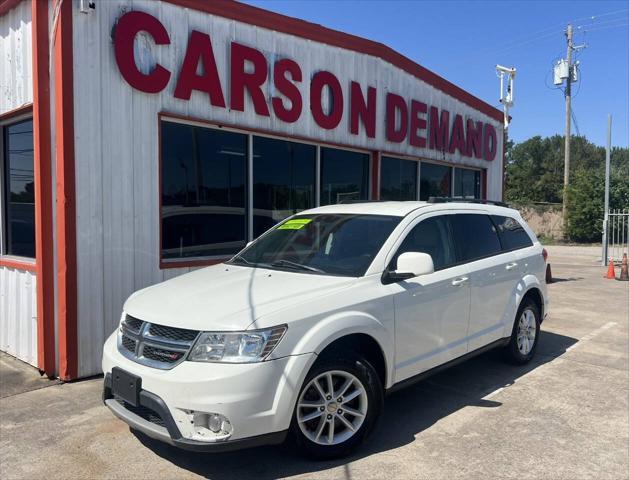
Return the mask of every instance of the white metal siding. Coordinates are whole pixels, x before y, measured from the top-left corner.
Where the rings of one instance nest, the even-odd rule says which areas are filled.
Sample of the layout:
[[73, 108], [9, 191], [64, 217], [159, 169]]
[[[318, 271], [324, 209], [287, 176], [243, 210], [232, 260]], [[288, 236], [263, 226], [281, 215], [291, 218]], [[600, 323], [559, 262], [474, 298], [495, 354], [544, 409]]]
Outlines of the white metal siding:
[[[135, 290], [189, 270], [181, 269], [160, 271], [159, 264], [158, 112], [163, 111], [246, 127], [275, 131], [279, 135], [294, 135], [373, 150], [383, 149], [417, 157], [419, 152], [406, 144], [394, 144], [385, 141], [384, 117], [386, 92], [391, 91], [455, 113], [493, 124], [498, 132], [498, 154], [493, 163], [447, 154], [445, 160], [488, 169], [489, 198], [500, 198], [501, 178], [502, 126], [498, 122], [382, 60], [368, 56], [157, 1], [133, 0], [99, 1], [95, 12], [82, 14], [74, 7], [74, 94], [77, 213], [79, 376], [100, 372], [101, 347], [107, 335], [115, 330], [124, 300]], [[210, 33], [225, 97], [228, 102], [229, 45], [232, 40], [263, 50], [269, 63], [280, 57], [296, 58], [305, 77], [299, 87], [305, 103], [300, 119], [292, 125], [255, 114], [250, 98], [246, 95], [245, 113], [212, 107], [206, 94], [193, 92], [190, 101], [175, 99], [173, 93], [190, 32], [194, 29]], [[117, 18], [129, 10], [140, 10], [156, 16], [170, 33], [171, 45], [156, 47], [141, 33], [136, 41], [136, 56], [142, 70], [147, 71], [156, 59], [173, 73], [168, 87], [160, 94], [147, 94], [135, 90], [124, 81], [115, 62], [111, 32]], [[321, 130], [313, 120], [308, 107], [310, 77], [321, 68], [333, 72], [344, 86], [344, 114], [341, 124], [333, 131]], [[365, 91], [368, 85], [378, 88], [377, 138], [349, 134], [349, 82], [358, 80]], [[420, 155], [435, 160], [444, 160], [442, 153], [424, 149]], [[267, 98], [275, 94], [267, 81]]]
[[32, 102], [33, 98], [32, 59], [31, 14], [31, 1], [23, 1], [0, 18], [0, 115]]
[[37, 366], [37, 321], [36, 278], [35, 274], [31, 272], [0, 266], [0, 349], [24, 361]]
[[[33, 102], [32, 71], [31, 3], [24, 0], [0, 18], [0, 115]], [[0, 266], [0, 349], [33, 365], [37, 365], [37, 323], [36, 300], [36, 276], [32, 272]]]

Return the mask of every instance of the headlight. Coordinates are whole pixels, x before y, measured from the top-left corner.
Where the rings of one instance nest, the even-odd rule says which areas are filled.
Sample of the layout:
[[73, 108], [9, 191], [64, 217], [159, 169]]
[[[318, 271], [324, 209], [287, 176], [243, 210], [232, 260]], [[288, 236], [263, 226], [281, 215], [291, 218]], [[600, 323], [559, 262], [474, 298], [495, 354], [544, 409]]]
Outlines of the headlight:
[[243, 332], [203, 332], [196, 341], [187, 359], [191, 361], [204, 362], [247, 363], [263, 361], [273, 350], [277, 345], [288, 328], [284, 325], [263, 330], [255, 330]]

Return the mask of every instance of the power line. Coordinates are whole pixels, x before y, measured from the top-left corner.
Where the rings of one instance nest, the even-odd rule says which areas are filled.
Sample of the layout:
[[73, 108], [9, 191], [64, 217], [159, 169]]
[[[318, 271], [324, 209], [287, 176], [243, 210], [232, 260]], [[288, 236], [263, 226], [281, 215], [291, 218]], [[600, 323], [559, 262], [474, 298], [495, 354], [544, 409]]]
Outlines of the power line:
[[[561, 32], [565, 31], [565, 23], [561, 23], [532, 32], [522, 37], [506, 42], [499, 50], [481, 52], [481, 54], [486, 53], [499, 54], [517, 48], [524, 46], [542, 39], [548, 38]], [[629, 12], [629, 9], [621, 9], [600, 14], [575, 19], [570, 22], [575, 23], [584, 20], [590, 20], [593, 22], [599, 18], [625, 12]], [[605, 24], [627, 20], [621, 17], [613, 19], [607, 19], [603, 22], [597, 23], [592, 23], [589, 25], [580, 25], [575, 29], [583, 29], [587, 26], [589, 31], [593, 31], [591, 27], [597, 27], [607, 25]]]
[[593, 27], [598, 28], [596, 27], [602, 26], [613, 23], [621, 22], [625, 22], [629, 20], [629, 17], [625, 18], [617, 18], [606, 20], [606, 21], [587, 24], [580, 25], [574, 28], [579, 29], [586, 29], [586, 30]]
[[625, 22], [625, 23], [614, 25], [610, 25], [598, 28], [592, 28], [585, 31], [589, 32], [592, 32], [622, 27], [629, 26], [629, 22]]
[[624, 8], [626, 9], [622, 9], [608, 12], [600, 14], [574, 19], [570, 22], [575, 23], [584, 20], [592, 20], [592, 21], [601, 17], [605, 17], [611, 15], [617, 14], [618, 13], [629, 12], [629, 8]]

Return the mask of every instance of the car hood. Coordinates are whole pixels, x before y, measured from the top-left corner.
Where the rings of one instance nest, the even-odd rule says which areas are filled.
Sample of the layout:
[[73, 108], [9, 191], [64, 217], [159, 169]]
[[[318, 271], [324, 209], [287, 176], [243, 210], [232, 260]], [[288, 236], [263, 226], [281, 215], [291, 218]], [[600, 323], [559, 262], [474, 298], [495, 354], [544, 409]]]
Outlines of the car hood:
[[134, 293], [125, 303], [124, 309], [127, 314], [142, 320], [165, 325], [197, 330], [206, 330], [225, 331], [246, 329], [252, 322], [269, 313], [343, 289], [354, 283], [357, 279], [349, 277], [329, 276], [220, 264], [191, 272]]

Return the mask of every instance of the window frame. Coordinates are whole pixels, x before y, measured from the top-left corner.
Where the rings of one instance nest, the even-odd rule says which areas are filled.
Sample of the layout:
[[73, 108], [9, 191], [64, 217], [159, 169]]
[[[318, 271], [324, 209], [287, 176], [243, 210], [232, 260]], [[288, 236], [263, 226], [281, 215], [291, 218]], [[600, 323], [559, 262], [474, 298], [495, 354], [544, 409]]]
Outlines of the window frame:
[[371, 150], [312, 140], [296, 136], [282, 135], [266, 131], [233, 126], [165, 112], [161, 112], [157, 114], [158, 144], [158, 208], [157, 213], [159, 228], [158, 255], [160, 270], [175, 268], [183, 268], [212, 265], [220, 263], [233, 255], [217, 255], [209, 256], [165, 259], [162, 255], [163, 230], [161, 214], [162, 210], [162, 168], [163, 164], [162, 137], [162, 122], [168, 122], [247, 135], [247, 149], [245, 189], [246, 244], [253, 240], [253, 136], [255, 136], [316, 146], [315, 171], [315, 195], [313, 208], [320, 207], [321, 171], [321, 148], [331, 148], [364, 154], [368, 155], [368, 172], [367, 187], [368, 201], [373, 198], [372, 182], [375, 152]]
[[[5, 149], [5, 135], [6, 129], [14, 125], [30, 120], [33, 124], [34, 129], [34, 117], [31, 104], [7, 113], [0, 116], [0, 266], [5, 266], [22, 269], [33, 270], [36, 263], [36, 250], [33, 257], [21, 256], [7, 253], [8, 247], [8, 213], [7, 215], [9, 189], [8, 184], [8, 176], [6, 172], [8, 164]], [[36, 164], [35, 151], [33, 151], [33, 172], [35, 176]], [[33, 228], [37, 229], [37, 223], [34, 218]], [[34, 198], [35, 205], [38, 198]], [[35, 242], [37, 237], [35, 232]]]

